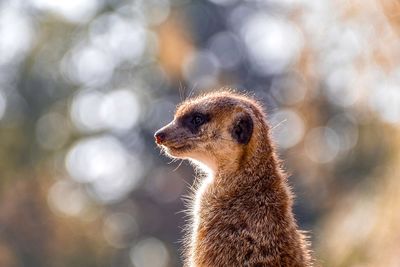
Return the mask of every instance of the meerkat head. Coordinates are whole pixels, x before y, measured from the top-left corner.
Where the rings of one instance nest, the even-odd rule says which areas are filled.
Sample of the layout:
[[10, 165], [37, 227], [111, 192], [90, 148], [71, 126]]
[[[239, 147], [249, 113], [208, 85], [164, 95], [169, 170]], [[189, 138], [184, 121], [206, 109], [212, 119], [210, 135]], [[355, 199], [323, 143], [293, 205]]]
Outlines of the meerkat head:
[[178, 106], [173, 120], [155, 133], [156, 143], [164, 149], [168, 155], [174, 158], [191, 159], [197, 163], [201, 163], [207, 166], [210, 170], [216, 171], [220, 166], [235, 164], [239, 164], [241, 160], [254, 146], [253, 136], [262, 130], [258, 125], [264, 125], [263, 121], [264, 119], [261, 109], [257, 102], [245, 96], [225, 91], [215, 93], [207, 94], [194, 99], [189, 99]]

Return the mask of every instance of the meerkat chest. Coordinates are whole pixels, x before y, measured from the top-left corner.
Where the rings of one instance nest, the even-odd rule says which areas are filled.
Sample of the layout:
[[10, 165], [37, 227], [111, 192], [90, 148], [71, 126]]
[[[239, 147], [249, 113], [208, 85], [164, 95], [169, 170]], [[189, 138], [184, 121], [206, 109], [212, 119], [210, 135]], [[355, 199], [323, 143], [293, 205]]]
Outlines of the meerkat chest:
[[243, 209], [240, 208], [240, 203], [234, 203], [236, 202], [241, 202], [234, 198], [227, 198], [226, 196], [222, 195], [216, 190], [215, 185], [212, 180], [204, 182], [199, 188], [198, 192], [197, 190], [193, 211], [194, 222], [195, 230], [201, 231], [201, 229], [210, 229], [224, 223], [229, 223], [229, 218], [235, 218], [237, 219], [242, 217]]
[[201, 184], [196, 192], [196, 196], [195, 197], [193, 207], [193, 212], [194, 222], [195, 226], [199, 224], [204, 218], [204, 214], [207, 208], [207, 201], [209, 193], [210, 187], [212, 184], [212, 177], [207, 177]]

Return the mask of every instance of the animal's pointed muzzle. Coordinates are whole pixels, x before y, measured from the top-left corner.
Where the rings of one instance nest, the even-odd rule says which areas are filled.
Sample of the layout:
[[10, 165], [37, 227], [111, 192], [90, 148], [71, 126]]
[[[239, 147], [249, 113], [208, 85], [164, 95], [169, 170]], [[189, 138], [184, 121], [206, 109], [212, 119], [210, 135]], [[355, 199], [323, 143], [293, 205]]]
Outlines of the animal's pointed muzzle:
[[170, 123], [160, 129], [154, 134], [155, 142], [159, 145], [165, 144], [168, 140], [172, 138], [173, 136], [174, 129], [172, 129], [174, 125], [173, 122]]
[[166, 137], [166, 133], [162, 131], [161, 132], [161, 128], [160, 130], [156, 132], [154, 136], [155, 138], [155, 142], [159, 145], [161, 145], [164, 141], [165, 143]]

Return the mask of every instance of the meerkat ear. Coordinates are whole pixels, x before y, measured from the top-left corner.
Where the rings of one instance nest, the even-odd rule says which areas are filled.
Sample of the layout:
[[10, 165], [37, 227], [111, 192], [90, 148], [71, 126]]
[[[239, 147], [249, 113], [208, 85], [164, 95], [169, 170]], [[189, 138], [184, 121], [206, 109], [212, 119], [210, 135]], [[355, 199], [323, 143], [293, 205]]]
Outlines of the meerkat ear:
[[234, 123], [231, 131], [231, 135], [234, 140], [241, 144], [247, 144], [250, 140], [252, 135], [253, 129], [253, 121], [250, 115], [246, 114], [242, 114], [244, 115], [239, 116]]

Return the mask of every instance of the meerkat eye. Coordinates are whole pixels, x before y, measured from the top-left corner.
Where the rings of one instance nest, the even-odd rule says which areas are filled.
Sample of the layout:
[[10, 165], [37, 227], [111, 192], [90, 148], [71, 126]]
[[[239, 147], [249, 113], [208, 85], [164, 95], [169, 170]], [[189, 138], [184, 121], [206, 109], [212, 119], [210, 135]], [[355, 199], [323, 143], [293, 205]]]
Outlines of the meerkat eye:
[[210, 120], [210, 116], [208, 114], [204, 114], [196, 112], [188, 114], [185, 116], [184, 116], [179, 120], [182, 124], [182, 125], [186, 127], [194, 134], [198, 133], [200, 129], [200, 125], [201, 126]]
[[204, 123], [205, 120], [203, 116], [199, 114], [197, 114], [193, 116], [191, 122], [194, 126], [199, 126]]

